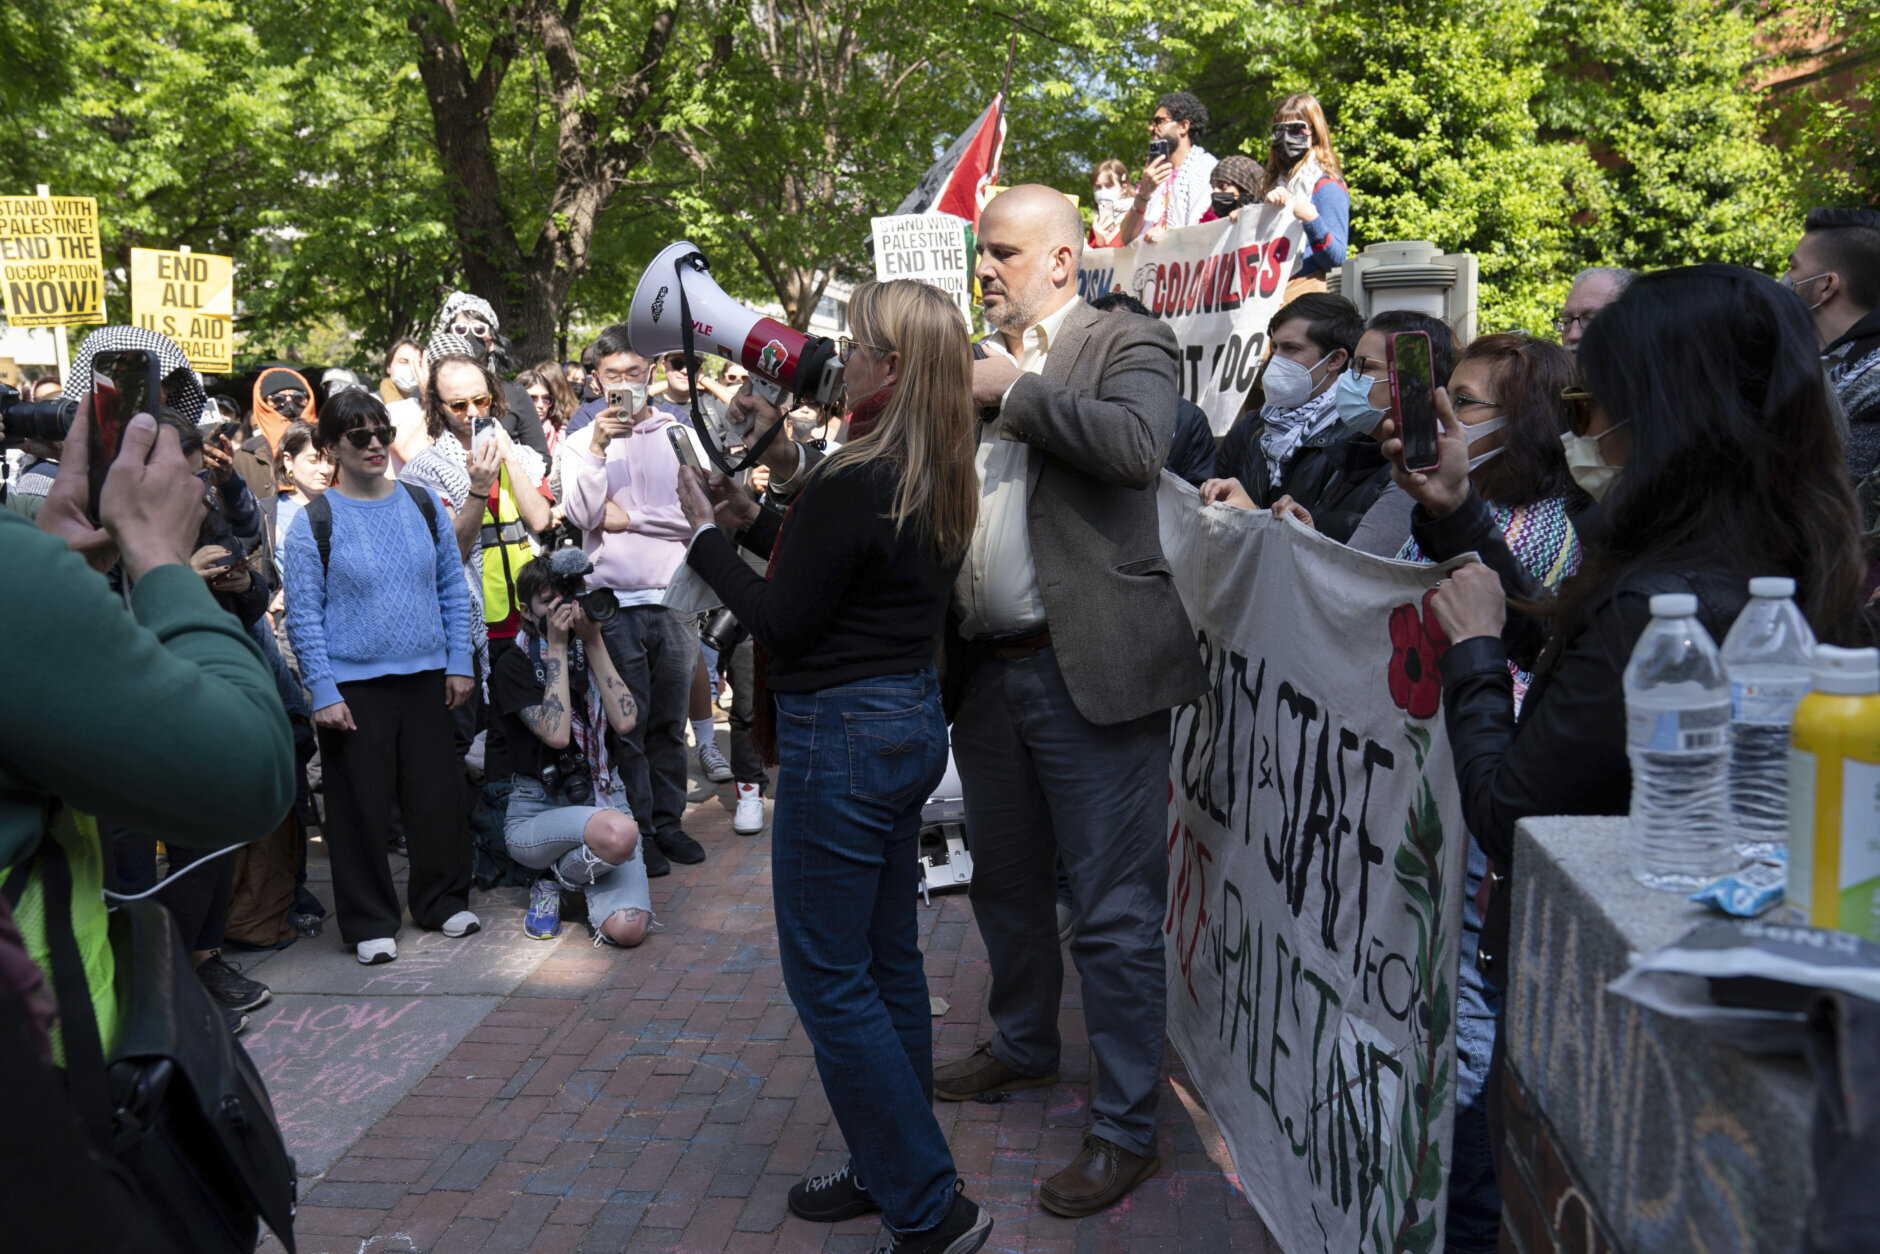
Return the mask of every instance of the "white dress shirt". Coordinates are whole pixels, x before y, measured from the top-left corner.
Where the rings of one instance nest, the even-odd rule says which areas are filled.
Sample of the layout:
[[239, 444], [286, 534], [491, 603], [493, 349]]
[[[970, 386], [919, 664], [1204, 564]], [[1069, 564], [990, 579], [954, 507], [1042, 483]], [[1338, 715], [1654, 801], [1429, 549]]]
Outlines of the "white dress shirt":
[[[1001, 636], [1041, 629], [1047, 623], [1028, 532], [1027, 499], [1031, 446], [1004, 437], [1002, 420], [982, 424], [975, 460], [981, 484], [980, 507], [969, 550], [956, 581], [954, 599], [962, 618], [961, 633], [968, 639], [991, 635]], [[1020, 356], [1014, 357], [999, 334], [984, 340], [987, 350], [1014, 362], [1023, 373], [1040, 374], [1067, 316], [1081, 301], [1076, 298], [1022, 333]]]

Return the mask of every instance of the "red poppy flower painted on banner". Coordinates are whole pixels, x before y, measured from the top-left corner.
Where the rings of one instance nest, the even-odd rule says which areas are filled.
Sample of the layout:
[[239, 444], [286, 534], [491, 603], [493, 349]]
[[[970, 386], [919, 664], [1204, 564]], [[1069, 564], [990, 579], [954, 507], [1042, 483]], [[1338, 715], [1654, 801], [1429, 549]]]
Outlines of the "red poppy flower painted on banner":
[[1388, 677], [1388, 686], [1393, 702], [1413, 718], [1428, 719], [1441, 707], [1442, 686], [1438, 666], [1439, 652], [1436, 643], [1431, 639], [1415, 604], [1403, 604], [1392, 609], [1389, 621], [1392, 656]]

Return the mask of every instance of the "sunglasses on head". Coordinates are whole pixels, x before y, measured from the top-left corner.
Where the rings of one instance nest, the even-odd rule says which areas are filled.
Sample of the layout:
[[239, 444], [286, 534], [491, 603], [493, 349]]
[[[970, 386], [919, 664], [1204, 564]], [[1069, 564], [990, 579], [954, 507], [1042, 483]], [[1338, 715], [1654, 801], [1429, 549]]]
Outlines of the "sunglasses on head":
[[487, 412], [494, 398], [487, 392], [470, 398], [442, 402], [447, 409], [460, 416], [465, 415], [473, 404], [480, 413]]
[[368, 449], [375, 440], [389, 448], [394, 430], [390, 426], [373, 425], [351, 429], [343, 433], [343, 438], [355, 448], [362, 451]]

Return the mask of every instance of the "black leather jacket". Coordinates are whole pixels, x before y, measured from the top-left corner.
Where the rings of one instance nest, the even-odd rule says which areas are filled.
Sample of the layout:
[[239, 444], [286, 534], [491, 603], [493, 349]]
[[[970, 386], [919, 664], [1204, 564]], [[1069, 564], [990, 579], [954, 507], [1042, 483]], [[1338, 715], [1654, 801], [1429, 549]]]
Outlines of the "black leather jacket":
[[[1660, 593], [1693, 593], [1699, 601], [1698, 619], [1719, 643], [1748, 598], [1746, 577], [1719, 564], [1704, 567], [1637, 571], [1622, 577], [1593, 600], [1557, 647], [1536, 661], [1547, 635], [1543, 623], [1512, 610], [1502, 638], [1476, 637], [1453, 645], [1442, 659], [1445, 717], [1467, 826], [1491, 861], [1491, 895], [1477, 960], [1484, 975], [1499, 986], [1505, 981], [1510, 918], [1507, 878], [1513, 863], [1515, 825], [1520, 818], [1553, 815], [1626, 815], [1631, 789], [1622, 675], [1635, 643], [1650, 621], [1649, 599]], [[1473, 491], [1465, 506], [1442, 520], [1432, 520], [1420, 505], [1413, 513], [1413, 533], [1424, 554], [1439, 561], [1473, 550], [1498, 574], [1509, 596], [1534, 601], [1547, 595], [1511, 554], [1486, 502]], [[1516, 722], [1508, 662], [1511, 657], [1535, 674]]]

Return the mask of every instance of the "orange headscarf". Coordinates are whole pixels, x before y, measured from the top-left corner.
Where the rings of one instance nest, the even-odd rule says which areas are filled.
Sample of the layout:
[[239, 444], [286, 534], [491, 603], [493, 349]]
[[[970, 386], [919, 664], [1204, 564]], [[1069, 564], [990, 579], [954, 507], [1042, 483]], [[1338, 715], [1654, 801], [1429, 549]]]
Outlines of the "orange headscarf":
[[[261, 371], [254, 386], [251, 416], [255, 428], [266, 439], [271, 454], [278, 451], [282, 436], [294, 420], [311, 422], [315, 420], [314, 391], [298, 372], [282, 367], [268, 367]], [[304, 393], [308, 399], [304, 408], [296, 415], [286, 415], [274, 409], [270, 396], [288, 384], [278, 376], [287, 376], [292, 386]]]

